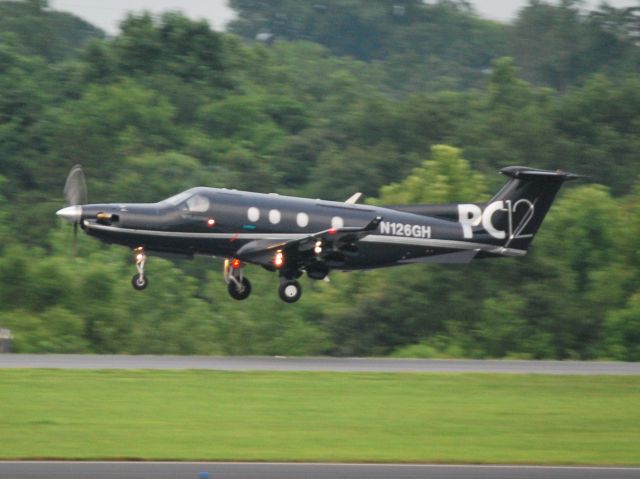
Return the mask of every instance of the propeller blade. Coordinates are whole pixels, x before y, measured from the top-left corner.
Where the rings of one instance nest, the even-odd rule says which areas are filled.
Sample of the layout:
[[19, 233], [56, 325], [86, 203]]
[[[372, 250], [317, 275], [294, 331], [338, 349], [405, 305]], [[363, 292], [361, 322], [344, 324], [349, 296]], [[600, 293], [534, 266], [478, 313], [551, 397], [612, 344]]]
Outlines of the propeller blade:
[[77, 246], [78, 236], [78, 222], [74, 222], [73, 227], [73, 235], [72, 246], [73, 256], [76, 257], [78, 256], [78, 250]]
[[87, 190], [85, 177], [81, 165], [76, 165], [71, 170], [65, 182], [64, 193], [67, 204], [71, 206], [87, 204]]

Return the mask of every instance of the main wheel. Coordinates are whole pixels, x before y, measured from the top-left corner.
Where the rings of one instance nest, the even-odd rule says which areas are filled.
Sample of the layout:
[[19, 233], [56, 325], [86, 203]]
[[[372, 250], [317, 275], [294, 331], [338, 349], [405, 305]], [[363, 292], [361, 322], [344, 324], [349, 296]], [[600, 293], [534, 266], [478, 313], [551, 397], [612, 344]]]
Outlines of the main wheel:
[[135, 274], [132, 278], [132, 281], [131, 281], [133, 288], [140, 291], [145, 289], [148, 285], [148, 280], [146, 276], [144, 275], [140, 276], [139, 274]]
[[237, 285], [235, 281], [230, 281], [228, 285], [228, 291], [232, 298], [239, 300], [244, 300], [250, 295], [251, 291], [251, 283], [247, 278], [243, 278], [241, 282], [241, 286]]
[[282, 282], [279, 288], [279, 295], [282, 300], [288, 303], [293, 303], [299, 300], [302, 293], [302, 289], [298, 281], [292, 280], [289, 280]]

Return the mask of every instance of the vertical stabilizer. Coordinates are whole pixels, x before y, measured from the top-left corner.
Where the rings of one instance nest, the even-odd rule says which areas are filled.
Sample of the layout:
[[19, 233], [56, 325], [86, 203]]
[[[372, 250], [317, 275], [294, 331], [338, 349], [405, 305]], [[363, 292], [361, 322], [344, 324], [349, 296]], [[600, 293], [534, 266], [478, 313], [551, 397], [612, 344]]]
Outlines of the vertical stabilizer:
[[462, 225], [464, 238], [478, 242], [493, 244], [514, 250], [526, 251], [545, 217], [560, 188], [565, 181], [576, 179], [581, 176], [561, 171], [554, 171], [512, 166], [503, 168], [500, 172], [510, 178], [503, 188], [485, 205], [469, 204], [458, 204], [459, 221]]

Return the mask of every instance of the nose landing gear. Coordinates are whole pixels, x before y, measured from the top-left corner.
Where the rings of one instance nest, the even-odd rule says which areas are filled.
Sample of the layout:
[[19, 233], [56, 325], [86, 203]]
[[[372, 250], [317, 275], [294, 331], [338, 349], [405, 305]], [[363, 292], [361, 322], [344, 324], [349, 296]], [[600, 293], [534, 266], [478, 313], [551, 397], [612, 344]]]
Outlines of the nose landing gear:
[[131, 281], [133, 288], [140, 291], [145, 289], [148, 285], [148, 280], [144, 273], [144, 269], [146, 261], [146, 255], [143, 247], [138, 247], [133, 250], [137, 269], [138, 273], [133, 276]]
[[231, 297], [237, 300], [243, 300], [249, 297], [251, 290], [251, 282], [244, 276], [243, 271], [244, 266], [240, 260], [236, 259], [230, 260], [226, 258], [224, 265], [224, 279], [228, 286], [228, 291]]

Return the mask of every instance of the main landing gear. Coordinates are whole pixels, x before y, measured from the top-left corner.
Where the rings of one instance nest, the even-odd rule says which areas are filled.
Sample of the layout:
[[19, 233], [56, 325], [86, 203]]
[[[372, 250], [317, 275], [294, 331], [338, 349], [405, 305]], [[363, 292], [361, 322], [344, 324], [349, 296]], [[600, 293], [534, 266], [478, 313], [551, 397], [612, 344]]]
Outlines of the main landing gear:
[[301, 286], [297, 280], [293, 279], [287, 279], [282, 277], [278, 291], [280, 298], [284, 301], [288, 303], [293, 303], [299, 300], [302, 294], [302, 290]]
[[[228, 291], [231, 297], [237, 300], [243, 300], [249, 297], [251, 293], [251, 284], [248, 279], [244, 276], [244, 264], [238, 259], [226, 259], [224, 265], [224, 279], [228, 286]], [[301, 275], [299, 271], [296, 275], [286, 275], [281, 272], [280, 279], [280, 285], [278, 291], [280, 297], [284, 302], [293, 303], [299, 300], [302, 293], [302, 289], [300, 283], [295, 279]]]
[[133, 250], [136, 266], [138, 273], [132, 277], [132, 285], [134, 289], [139, 290], [144, 290], [148, 285], [148, 280], [144, 273], [144, 269], [146, 261], [146, 255], [143, 247], [138, 247]]

